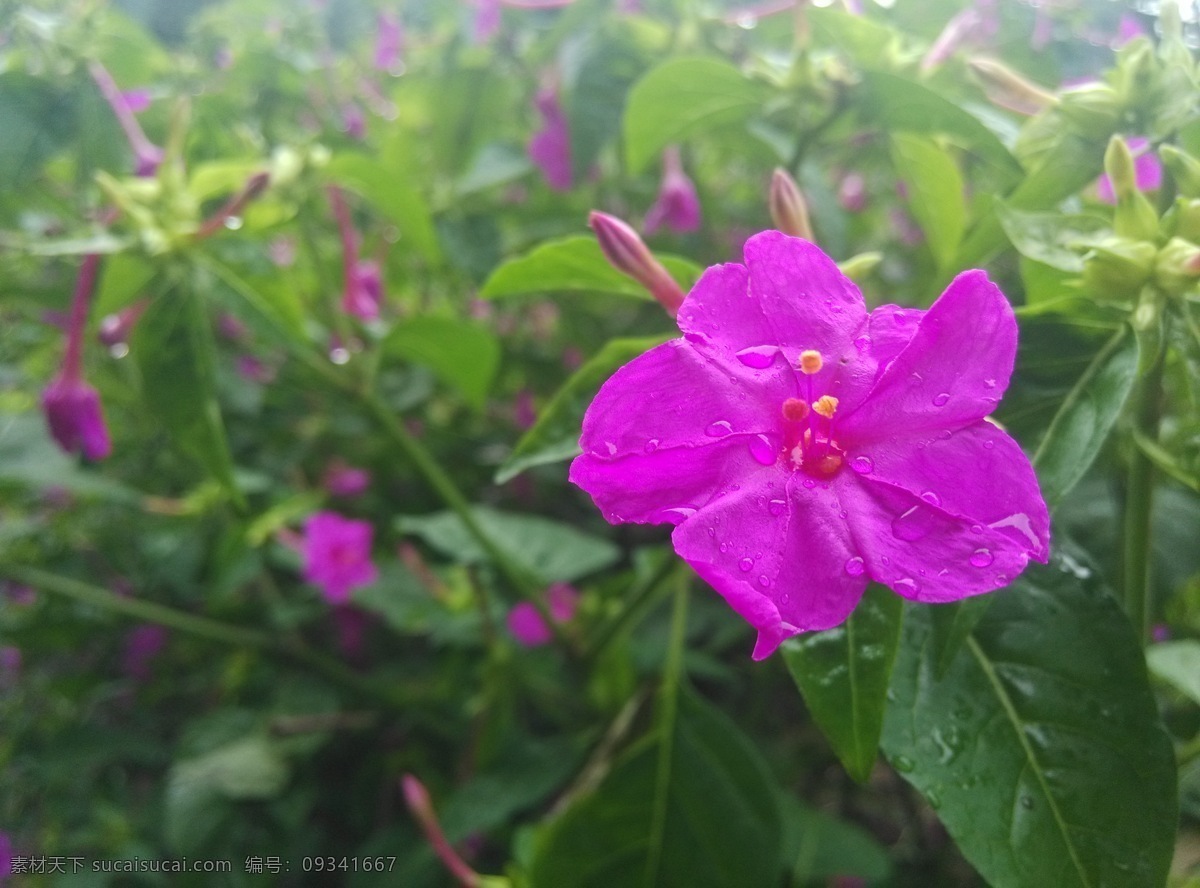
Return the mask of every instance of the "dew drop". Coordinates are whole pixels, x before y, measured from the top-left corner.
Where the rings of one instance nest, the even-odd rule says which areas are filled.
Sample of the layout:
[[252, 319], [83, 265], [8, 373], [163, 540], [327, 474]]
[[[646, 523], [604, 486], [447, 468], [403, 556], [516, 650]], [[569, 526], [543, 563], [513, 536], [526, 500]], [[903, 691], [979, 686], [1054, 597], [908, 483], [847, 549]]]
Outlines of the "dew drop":
[[712, 538], [715, 537], [716, 532], [715, 527], [709, 527], [707, 531], [708, 535]]
[[786, 509], [786, 500], [772, 499], [768, 504], [768, 509], [771, 515], [776, 516], [782, 515]]
[[855, 577], [860, 576], [864, 573], [865, 569], [864, 559], [856, 556], [849, 559], [845, 562], [844, 567], [845, 573], [850, 576]]
[[989, 566], [994, 562], [994, 557], [990, 551], [986, 548], [979, 548], [972, 553], [969, 558], [969, 563], [976, 568], [984, 568]]
[[923, 505], [914, 505], [892, 521], [892, 529], [893, 535], [902, 540], [911, 542], [924, 538], [932, 530], [935, 519], [933, 513]]
[[719, 546], [719, 551], [722, 553], [726, 553], [728, 550], [728, 545], [722, 541]]
[[667, 523], [678, 524], [695, 514], [697, 509], [684, 506], [682, 507], [668, 508], [662, 509], [655, 513], [654, 518], [657, 523]]
[[1002, 586], [1008, 584], [1008, 577], [1004, 574], [999, 574], [995, 576], [995, 581], [997, 584]]
[[892, 761], [893, 766], [899, 771], [904, 773], [911, 772], [915, 766], [914, 762], [906, 756], [900, 755], [895, 757]]
[[932, 402], [934, 406], [941, 407], [945, 405], [949, 401], [950, 397], [949, 393], [942, 392], [935, 396]]
[[746, 557], [739, 560], [739, 567], [741, 571], [748, 572], [754, 567], [754, 559]]
[[758, 463], [765, 466], [769, 466], [775, 463], [777, 455], [776, 448], [772, 446], [770, 439], [766, 435], [760, 434], [751, 438], [748, 443], [748, 447], [751, 455]]
[[234, 215], [231, 215], [226, 218], [223, 223], [226, 228], [232, 231], [238, 230], [242, 228], [244, 223], [242, 218]]
[[986, 440], [983, 444], [984, 448], [989, 450], [994, 448], [994, 441], [990, 440]]
[[914, 595], [920, 590], [920, 586], [917, 581], [909, 577], [905, 577], [896, 581], [893, 585], [894, 590], [898, 593], [904, 595]]
[[1038, 537], [1033, 529], [1030, 517], [1024, 513], [1015, 513], [999, 521], [989, 524], [989, 528], [996, 529], [1012, 528], [1017, 531], [1025, 540], [1029, 547], [1035, 551], [1040, 551], [1041, 545]]
[[925, 502], [936, 507], [941, 505], [940, 497], [932, 491], [927, 490], [920, 494], [920, 498]]
[[803, 486], [808, 489], [812, 489], [816, 487], [816, 482], [812, 479], [805, 479], [803, 482]]
[[884, 566], [890, 565], [890, 558], [887, 556], [882, 556], [881, 561]]
[[732, 431], [732, 426], [730, 422], [721, 420], [714, 422], [708, 425], [705, 430], [706, 434], [711, 437], [723, 437], [729, 435]]
[[873, 461], [870, 457], [864, 456], [858, 456], [853, 459], [850, 464], [852, 469], [859, 474], [870, 474], [873, 470], [874, 466]]
[[861, 351], [865, 351], [870, 344], [870, 339], [866, 336], [861, 336], [852, 341], [857, 350]]
[[1021, 806], [1027, 809], [1032, 809], [1034, 806], [1034, 800], [1029, 796], [1020, 796], [1020, 802]]
[[990, 389], [996, 386], [996, 379], [984, 379], [984, 386]]
[[660, 439], [651, 439], [644, 445], [644, 451], [647, 455], [653, 453], [658, 447], [660, 443]]
[[337, 347], [330, 350], [329, 354], [329, 358], [331, 362], [337, 365], [343, 365], [349, 362], [351, 356], [349, 350], [343, 347]]
[[777, 346], [753, 346], [737, 352], [736, 356], [741, 363], [754, 369], [766, 369], [772, 365], [779, 350]]
[[760, 575], [757, 581], [760, 586], [764, 588], [768, 588], [771, 584], [771, 580], [765, 575]]

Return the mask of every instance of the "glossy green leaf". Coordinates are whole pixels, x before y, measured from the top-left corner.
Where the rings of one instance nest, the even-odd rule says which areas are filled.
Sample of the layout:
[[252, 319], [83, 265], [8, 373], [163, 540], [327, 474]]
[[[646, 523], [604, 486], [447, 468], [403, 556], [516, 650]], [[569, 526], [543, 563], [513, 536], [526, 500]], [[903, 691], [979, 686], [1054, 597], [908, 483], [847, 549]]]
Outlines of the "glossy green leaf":
[[682, 57], [669, 60], [653, 68], [634, 85], [629, 94], [624, 114], [624, 139], [627, 165], [633, 173], [640, 172], [669, 144], [682, 141], [700, 132], [742, 120], [750, 116], [770, 95], [764, 85], [749, 78], [731, 64], [713, 58], [699, 57]]
[[998, 137], [974, 116], [935, 92], [907, 78], [879, 71], [864, 72], [862, 82], [854, 97], [861, 114], [872, 122], [872, 126], [882, 126], [892, 131], [932, 135], [946, 135], [986, 161], [1010, 180], [1015, 181], [1021, 168]]
[[510, 455], [496, 472], [495, 482], [502, 484], [531, 467], [573, 458], [579, 451], [579, 439], [583, 415], [601, 385], [617, 368], [667, 339], [663, 336], [612, 340], [573, 373], [539, 414], [536, 422], [521, 438]]
[[891, 140], [893, 162], [898, 175], [906, 184], [909, 205], [916, 220], [924, 233], [930, 249], [939, 268], [944, 269], [951, 263], [965, 230], [967, 213], [964, 196], [964, 184], [955, 159], [949, 152], [930, 139], [906, 133], [894, 133]]
[[[616, 562], [620, 553], [616, 546], [606, 540], [584, 534], [561, 522], [535, 516], [496, 510], [481, 506], [473, 509], [474, 516], [485, 532], [517, 565], [544, 582], [573, 581]], [[402, 533], [414, 534], [443, 554], [461, 563], [479, 563], [487, 560], [486, 555], [453, 512], [446, 511], [424, 516], [403, 516], [397, 520], [396, 527]]]
[[98, 286], [94, 296], [93, 311], [100, 318], [119, 311], [132, 303], [140, 296], [153, 295], [147, 289], [155, 275], [155, 267], [144, 258], [132, 253], [120, 253], [107, 258], [101, 263]]
[[1001, 201], [995, 201], [993, 206], [1002, 227], [1010, 242], [1023, 256], [1062, 271], [1078, 273], [1083, 271], [1083, 255], [1089, 246], [1105, 234], [1111, 233], [1111, 222], [1098, 215], [1024, 211], [1013, 208]]
[[1146, 655], [1149, 668], [1155, 676], [1171, 685], [1194, 702], [1200, 705], [1200, 642], [1192, 639], [1156, 643], [1147, 649]]
[[1162, 885], [1172, 856], [1176, 816], [1175, 763], [1171, 742], [1161, 727], [1140, 648], [1121, 608], [1087, 569], [1060, 558], [1048, 567], [1033, 566], [995, 599], [942, 679], [937, 679], [928, 608], [910, 607], [894, 672], [882, 748], [896, 769], [926, 797], [967, 859], [996, 888], [1053, 885], [1057, 888]]
[[180, 448], [196, 459], [235, 499], [240, 500], [233, 476], [233, 464], [215, 391], [212, 334], [203, 304], [195, 294], [177, 289], [159, 298], [150, 305], [136, 327], [133, 351], [140, 368], [145, 399]]
[[629, 87], [644, 71], [646, 62], [629, 33], [624, 32], [607, 37], [588, 41], [585, 45], [573, 87], [567, 97], [568, 132], [570, 136], [573, 173], [576, 181], [582, 181], [595, 164], [599, 152], [620, 133], [622, 116]]
[[[498, 267], [481, 287], [480, 296], [484, 298], [498, 298], [556, 292], [596, 292], [646, 300], [653, 298], [641, 284], [613, 268], [608, 262], [593, 236], [572, 236], [544, 242], [526, 254], [507, 261]], [[686, 291], [704, 270], [691, 261], [679, 257], [661, 255], [656, 257]]]
[[428, 367], [441, 379], [459, 389], [472, 407], [481, 408], [491, 387], [500, 359], [500, 345], [494, 334], [487, 328], [467, 321], [431, 316], [419, 316], [400, 322], [384, 340], [382, 346], [387, 354]]
[[1138, 342], [1123, 329], [1100, 351], [1066, 398], [1054, 418], [1033, 459], [1043, 496], [1052, 509], [1084, 475], [1098, 454], [1119, 415], [1137, 376]]
[[[578, 800], [540, 834], [530, 870], [531, 888], [638, 886], [645, 888], [725, 888], [732, 885], [775, 885], [780, 872], [780, 819], [771, 776], [756, 747], [721, 713], [688, 692], [680, 695], [678, 714], [664, 736], [661, 730], [635, 746], [618, 762], [595, 792]], [[661, 847], [651, 847], [655, 792], [666, 793]], [[670, 743], [670, 755], [660, 756], [662, 743]]]
[[337, 182], [355, 191], [398, 227], [400, 238], [397, 246], [407, 249], [415, 249], [429, 264], [439, 264], [442, 259], [442, 253], [430, 209], [424, 197], [407, 181], [405, 169], [393, 169], [366, 155], [346, 153], [336, 156], [329, 164], [328, 173]]
[[932, 631], [931, 650], [935, 665], [935, 674], [939, 679], [943, 677], [972, 631], [994, 601], [994, 596], [983, 594], [957, 601], [929, 607]]
[[840, 626], [820, 632], [805, 633], [787, 640], [781, 647], [784, 659], [813, 716], [851, 776], [862, 783], [868, 778], [876, 759], [882, 729], [887, 689], [901, 629], [902, 599], [882, 586], [871, 584], [849, 619]]
[[66, 138], [71, 124], [71, 117], [65, 98], [47, 82], [18, 71], [10, 71], [0, 74], [0, 131], [5, 135], [0, 141], [0, 180], [7, 188], [32, 181], [43, 164], [51, 157]]
[[780, 791], [780, 805], [784, 825], [783, 854], [790, 867], [790, 884], [796, 888], [811, 885], [815, 880], [842, 877], [864, 879], [872, 881], [886, 879], [891, 868], [886, 850], [861, 828], [804, 805], [794, 797]]

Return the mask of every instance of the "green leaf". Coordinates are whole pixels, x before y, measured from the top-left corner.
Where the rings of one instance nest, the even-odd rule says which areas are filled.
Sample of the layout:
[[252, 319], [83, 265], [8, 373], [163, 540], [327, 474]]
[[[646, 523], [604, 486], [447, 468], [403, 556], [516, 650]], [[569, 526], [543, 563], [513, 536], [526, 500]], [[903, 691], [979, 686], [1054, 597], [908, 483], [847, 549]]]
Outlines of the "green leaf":
[[940, 680], [945, 674], [970, 634], [993, 602], [993, 597], [985, 594], [930, 607], [930, 616], [932, 627], [931, 645], [936, 677]]
[[1147, 661], [1151, 672], [1158, 678], [1171, 685], [1194, 702], [1200, 705], [1200, 641], [1188, 640], [1168, 641], [1152, 645], [1146, 652]]
[[891, 866], [887, 853], [871, 836], [859, 827], [808, 807], [790, 795], [780, 792], [779, 796], [784, 825], [784, 856], [790, 863], [791, 879], [789, 884], [798, 887], [812, 884], [815, 880], [834, 879], [840, 876], [877, 881], [887, 879]]
[[94, 298], [93, 310], [98, 319], [117, 312], [131, 304], [141, 295], [150, 295], [145, 291], [155, 276], [155, 267], [143, 258], [131, 253], [120, 253], [109, 257], [102, 262], [98, 286]]
[[877, 126], [896, 132], [947, 136], [990, 164], [1012, 182], [1021, 174], [1020, 166], [997, 136], [975, 117], [955, 104], [929, 89], [904, 77], [877, 71], [866, 71], [855, 96], [863, 116]]
[[0, 75], [0, 133], [5, 134], [0, 141], [0, 180], [7, 188], [29, 183], [36, 177], [41, 167], [52, 157], [67, 138], [72, 121], [66, 98], [47, 83], [19, 71], [8, 71]]
[[387, 354], [425, 366], [445, 382], [458, 388], [473, 407], [482, 408], [500, 362], [500, 345], [494, 334], [483, 326], [465, 321], [431, 316], [417, 316], [399, 323], [383, 340], [382, 348]]
[[[573, 581], [612, 564], [619, 556], [618, 548], [605, 540], [583, 534], [561, 522], [534, 516], [495, 510], [481, 506], [473, 509], [474, 516], [485, 532], [513, 561], [544, 582]], [[477, 563], [487, 561], [486, 555], [453, 512], [445, 511], [426, 516], [401, 516], [395, 524], [400, 533], [416, 534], [436, 550], [460, 563]]]
[[1083, 253], [1103, 236], [1111, 233], [1111, 222], [1097, 215], [1023, 211], [1012, 208], [1002, 201], [995, 201], [993, 206], [1002, 227], [1012, 245], [1023, 256], [1062, 271], [1079, 273], [1083, 271]]
[[[756, 747], [720, 712], [688, 692], [680, 695], [678, 713], [666, 735], [659, 731], [629, 751], [617, 764], [594, 793], [578, 800], [541, 833], [529, 872], [532, 888], [638, 886], [721, 888], [732, 885], [775, 885], [780, 871], [780, 819], [771, 776]], [[657, 791], [666, 793], [661, 848], [651, 848], [654, 808], [651, 802]], [[662, 743], [671, 744], [670, 756], [659, 756]], [[670, 763], [666, 772], [660, 771], [662, 761]]]
[[898, 176], [906, 183], [909, 203], [914, 216], [921, 227], [939, 269], [948, 269], [965, 231], [967, 213], [964, 198], [964, 184], [954, 156], [930, 139], [905, 133], [893, 133], [892, 138], [892, 157]]
[[611, 340], [597, 353], [572, 374], [540, 413], [534, 425], [519, 440], [513, 451], [496, 472], [495, 483], [502, 484], [531, 467], [570, 459], [579, 453], [579, 439], [583, 415], [603, 382], [618, 368], [666, 339], [667, 335]]
[[926, 797], [967, 859], [993, 886], [1140, 886], [1164, 884], [1172, 855], [1177, 812], [1173, 748], [1160, 724], [1140, 647], [1121, 608], [1087, 569], [1061, 559], [1050, 566], [1034, 566], [995, 599], [942, 680], [937, 680], [928, 608], [910, 607], [894, 674], [882, 748], [898, 771]]
[[[646, 300], [653, 298], [641, 284], [613, 268], [608, 262], [595, 239], [589, 236], [573, 236], [542, 243], [527, 254], [507, 261], [494, 270], [480, 290], [481, 298], [496, 298], [554, 292], [596, 292]], [[681, 257], [656, 256], [686, 291], [703, 271], [701, 267]]]
[[[12, 482], [35, 489], [64, 488], [80, 496], [93, 496], [114, 502], [134, 506], [140, 503], [141, 495], [136, 489], [127, 486], [106, 475], [82, 467], [78, 458], [63, 453], [49, 435], [44, 417], [33, 413], [14, 414], [0, 413], [0, 482]], [[16, 523], [15, 515], [4, 520]]]
[[1084, 475], [1098, 454], [1119, 415], [1137, 377], [1138, 343], [1123, 326], [1097, 355], [1066, 398], [1054, 418], [1033, 459], [1044, 499], [1052, 510]]
[[157, 415], [180, 448], [199, 461], [237, 502], [242, 500], [234, 481], [232, 461], [215, 391], [213, 344], [209, 321], [200, 299], [194, 293], [177, 289], [154, 300], [136, 326], [133, 352], [141, 371], [144, 396], [150, 409]]
[[330, 176], [337, 182], [355, 191], [398, 227], [400, 236], [399, 247], [415, 249], [431, 265], [441, 264], [443, 256], [430, 210], [423, 196], [408, 183], [406, 168], [392, 169], [366, 155], [348, 153], [338, 155], [332, 159], [327, 169]]
[[631, 85], [646, 69], [646, 61], [628, 29], [617, 34], [589, 41], [585, 46], [573, 86], [567, 97], [567, 113], [574, 181], [582, 181], [594, 165], [601, 150], [619, 133], [627, 94]]
[[842, 625], [826, 631], [807, 633], [791, 638], [782, 645], [784, 659], [812, 714], [850, 775], [859, 782], [866, 782], [875, 763], [882, 729], [887, 690], [901, 630], [902, 600], [888, 589], [872, 583], [849, 619]]
[[750, 79], [735, 67], [726, 62], [704, 57], [683, 57], [666, 61], [647, 72], [631, 89], [626, 105], [623, 126], [627, 164], [633, 174], [639, 172], [669, 144], [682, 141], [700, 132], [745, 119], [765, 101], [769, 93], [764, 85]]

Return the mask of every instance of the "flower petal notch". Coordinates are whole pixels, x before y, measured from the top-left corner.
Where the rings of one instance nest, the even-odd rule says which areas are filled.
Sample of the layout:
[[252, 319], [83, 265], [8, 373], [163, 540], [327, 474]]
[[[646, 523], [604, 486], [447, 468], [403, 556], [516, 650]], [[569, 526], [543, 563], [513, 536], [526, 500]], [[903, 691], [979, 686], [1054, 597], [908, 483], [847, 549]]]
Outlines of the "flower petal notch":
[[988, 418], [1007, 386], [1016, 354], [1017, 326], [1008, 300], [981, 270], [961, 273], [927, 311], [885, 305], [868, 313], [860, 291], [815, 244], [771, 230], [754, 236], [745, 244], [746, 263], [709, 267], [683, 302], [677, 318], [683, 336], [652, 349], [617, 371], [600, 390], [584, 417], [580, 454], [571, 465], [570, 480], [589, 493], [609, 522], [670, 523], [674, 548], [759, 634], [753, 658], [765, 658], [792, 634], [835, 627], [848, 617], [871, 580], [917, 602], [948, 602], [1006, 587], [1031, 559], [1048, 560], [1049, 515], [1032, 468], [1018, 444]]

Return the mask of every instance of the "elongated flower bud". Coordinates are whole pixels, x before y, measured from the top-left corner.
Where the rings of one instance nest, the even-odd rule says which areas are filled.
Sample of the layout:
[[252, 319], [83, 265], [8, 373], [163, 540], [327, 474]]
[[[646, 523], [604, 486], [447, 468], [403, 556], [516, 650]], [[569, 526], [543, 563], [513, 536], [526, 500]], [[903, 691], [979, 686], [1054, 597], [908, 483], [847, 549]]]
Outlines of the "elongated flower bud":
[[1106, 173], [1109, 178], [1117, 203], [1114, 219], [1114, 230], [1117, 236], [1139, 240], [1152, 240], [1158, 229], [1157, 213], [1144, 195], [1138, 190], [1137, 173], [1134, 158], [1127, 143], [1119, 136], [1113, 135], [1105, 153], [1104, 164]]
[[973, 57], [968, 60], [968, 66], [980, 81], [987, 96], [994, 104], [1021, 114], [1032, 115], [1058, 103], [1058, 98], [997, 60], [981, 57]]
[[1059, 107], [1064, 117], [1084, 135], [1097, 138], [1110, 135], [1116, 127], [1121, 115], [1122, 107], [1120, 95], [1109, 85], [1096, 82], [1084, 84], [1062, 92], [1059, 98]]
[[777, 166], [772, 176], [769, 194], [769, 211], [775, 228], [787, 234], [811, 241], [815, 241], [806, 202], [797, 184], [787, 171]]
[[462, 860], [447, 840], [439, 823], [428, 792], [419, 779], [410, 774], [405, 774], [401, 780], [402, 791], [407, 806], [421, 827], [434, 851], [450, 873], [465, 888], [475, 888], [481, 884], [481, 877]]
[[627, 224], [614, 216], [594, 210], [589, 216], [589, 225], [595, 233], [600, 246], [610, 264], [616, 269], [641, 283], [672, 317], [676, 315], [686, 295], [664, 267], [653, 255], [635, 231]]
[[1171, 239], [1159, 252], [1156, 258], [1154, 273], [1155, 283], [1168, 294], [1179, 295], [1194, 287], [1200, 277], [1200, 247], [1177, 237]]
[[1162, 145], [1159, 150], [1159, 155], [1174, 180], [1179, 193], [1186, 197], [1193, 198], [1200, 198], [1200, 161], [1183, 151], [1171, 145]]

